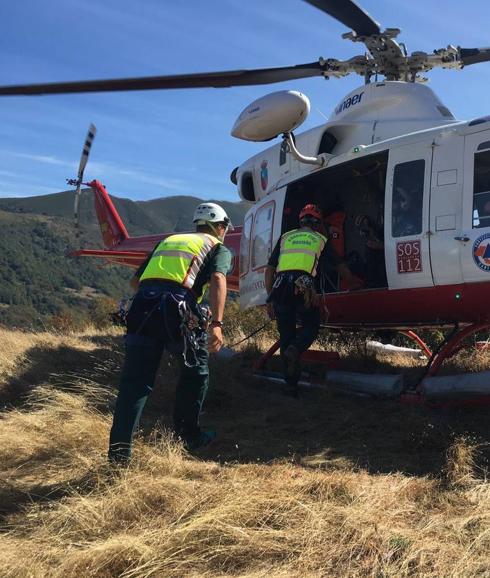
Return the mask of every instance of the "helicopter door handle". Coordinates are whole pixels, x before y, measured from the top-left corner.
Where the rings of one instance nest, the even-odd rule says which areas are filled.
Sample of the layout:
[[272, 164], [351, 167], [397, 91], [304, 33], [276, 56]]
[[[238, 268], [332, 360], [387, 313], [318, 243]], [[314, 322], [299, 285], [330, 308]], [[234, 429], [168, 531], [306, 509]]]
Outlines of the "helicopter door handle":
[[469, 237], [465, 235], [460, 235], [462, 236], [455, 236], [454, 239], [461, 242], [466, 242], [470, 241], [470, 239]]

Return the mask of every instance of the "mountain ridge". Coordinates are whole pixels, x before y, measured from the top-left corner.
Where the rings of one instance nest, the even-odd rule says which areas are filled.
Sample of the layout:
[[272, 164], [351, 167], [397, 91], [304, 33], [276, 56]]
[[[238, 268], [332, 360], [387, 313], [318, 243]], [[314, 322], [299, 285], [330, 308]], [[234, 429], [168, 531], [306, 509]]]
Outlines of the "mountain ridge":
[[[115, 265], [106, 266], [99, 259], [67, 257], [69, 253], [79, 248], [102, 248], [103, 245], [92, 196], [86, 192], [81, 196], [79, 229], [75, 229], [73, 215], [74, 191], [64, 191], [47, 195], [17, 198], [13, 197], [0, 199], [0, 324], [12, 327], [43, 328], [56, 318], [71, 319], [79, 325], [88, 318], [99, 300], [119, 300], [128, 290], [127, 282], [132, 273], [129, 269]], [[130, 235], [135, 236], [187, 230], [193, 230], [192, 218], [195, 208], [202, 199], [177, 195], [144, 201], [136, 201], [110, 196]], [[236, 224], [240, 224], [247, 207], [245, 203], [220, 202]]]
[[[205, 200], [198, 197], [181, 195], [134, 201], [127, 198], [110, 195], [117, 210], [130, 235], [139, 235], [188, 230], [193, 229], [192, 216], [197, 205]], [[16, 213], [24, 213], [73, 219], [74, 191], [68, 190], [44, 195], [25, 197], [8, 197], [0, 199], [0, 210]], [[82, 192], [79, 212], [81, 225], [90, 227], [97, 223], [96, 215], [90, 188], [84, 188]], [[226, 210], [234, 224], [241, 224], [249, 204], [244, 201], [220, 201], [208, 200], [220, 204]]]

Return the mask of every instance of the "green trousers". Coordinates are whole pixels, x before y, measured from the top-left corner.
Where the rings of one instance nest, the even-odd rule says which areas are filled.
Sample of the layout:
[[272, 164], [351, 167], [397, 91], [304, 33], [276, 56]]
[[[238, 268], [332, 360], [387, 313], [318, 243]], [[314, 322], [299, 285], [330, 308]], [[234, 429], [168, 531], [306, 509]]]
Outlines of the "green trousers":
[[[162, 340], [137, 334], [127, 334], [126, 339], [126, 350], [109, 442], [109, 461], [125, 461], [130, 458], [132, 438], [149, 395], [153, 389], [156, 375], [165, 346]], [[176, 399], [173, 419], [175, 432], [188, 444], [200, 435], [199, 418], [201, 408], [207, 392], [209, 379], [208, 359], [209, 355], [205, 345], [196, 350], [196, 365], [190, 368], [185, 365], [182, 355], [175, 355], [176, 362], [180, 364], [180, 376], [176, 390]]]

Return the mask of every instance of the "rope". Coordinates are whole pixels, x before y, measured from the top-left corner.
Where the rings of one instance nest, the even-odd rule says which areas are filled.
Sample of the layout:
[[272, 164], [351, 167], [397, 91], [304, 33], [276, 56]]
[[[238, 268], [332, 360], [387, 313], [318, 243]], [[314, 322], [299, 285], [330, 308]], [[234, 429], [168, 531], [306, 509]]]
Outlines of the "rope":
[[230, 345], [226, 345], [227, 347], [232, 348], [246, 341], [267, 327], [272, 321], [273, 320], [268, 320], [266, 323], [256, 330], [244, 338]]

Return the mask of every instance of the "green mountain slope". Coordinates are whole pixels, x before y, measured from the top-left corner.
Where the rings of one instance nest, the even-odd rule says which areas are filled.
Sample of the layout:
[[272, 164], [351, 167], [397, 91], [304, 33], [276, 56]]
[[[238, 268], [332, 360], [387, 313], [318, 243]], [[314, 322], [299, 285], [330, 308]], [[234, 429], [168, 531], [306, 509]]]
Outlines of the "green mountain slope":
[[[95, 299], [103, 296], [116, 298], [127, 290], [127, 282], [132, 273], [128, 270], [114, 267], [100, 268], [100, 263], [87, 259], [70, 258], [66, 254], [76, 248], [77, 242], [72, 224], [64, 219], [45, 216], [12, 214], [0, 210], [0, 323], [16, 326], [42, 326], [54, 316], [70, 315], [80, 318], [86, 315]], [[87, 235], [81, 234], [80, 243], [89, 243]]]
[[[169, 231], [180, 231], [192, 229], [192, 216], [196, 206], [203, 200], [196, 197], [184, 196], [174, 196], [145, 201], [137, 201], [111, 196], [113, 201], [130, 235], [141, 235]], [[20, 198], [6, 198], [0, 199], [0, 210], [11, 212], [63, 217], [69, 219], [73, 219], [74, 191], [65, 191], [58, 193], [40, 196]], [[90, 189], [83, 189], [80, 206], [80, 223], [84, 226], [93, 227], [97, 222], [93, 201], [93, 195]], [[228, 213], [234, 224], [241, 225], [248, 203], [219, 201]]]
[[[117, 299], [130, 292], [127, 283], [132, 274], [131, 270], [117, 266], [103, 266], [99, 260], [87, 258], [80, 259], [67, 257], [67, 253], [81, 247], [102, 247], [100, 232], [93, 204], [93, 195], [88, 188], [83, 194], [80, 206], [80, 232], [77, 238], [73, 220], [73, 190], [36, 197], [0, 199], [0, 324], [21, 327], [42, 327], [56, 317], [69, 316], [79, 319], [86, 317], [98, 299], [105, 297]], [[114, 203], [131, 236], [170, 231], [192, 230], [192, 214], [200, 199], [193, 197], [176, 196], [146, 201], [134, 201], [113, 197]], [[235, 224], [241, 224], [246, 208], [246, 203], [231, 203], [223, 202], [224, 206]]]

